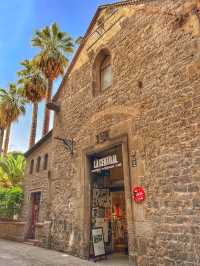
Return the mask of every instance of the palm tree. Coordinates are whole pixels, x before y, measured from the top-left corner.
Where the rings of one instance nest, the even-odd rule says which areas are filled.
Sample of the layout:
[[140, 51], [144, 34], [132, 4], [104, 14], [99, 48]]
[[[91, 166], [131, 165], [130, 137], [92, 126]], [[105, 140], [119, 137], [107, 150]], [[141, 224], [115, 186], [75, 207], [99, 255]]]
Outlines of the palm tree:
[[0, 156], [2, 155], [3, 147], [3, 142], [5, 130], [7, 127], [8, 126], [7, 121], [6, 122], [2, 116], [0, 116]]
[[4, 156], [7, 154], [9, 142], [10, 135], [11, 125], [12, 122], [17, 120], [20, 115], [25, 113], [25, 102], [24, 100], [19, 93], [19, 91], [15, 84], [9, 84], [8, 90], [0, 89], [0, 120], [5, 122], [6, 128], [6, 132], [3, 151]]
[[5, 187], [9, 187], [14, 186], [21, 185], [23, 180], [25, 168], [26, 161], [23, 155], [20, 154], [16, 155], [9, 153], [5, 159], [5, 157], [1, 157], [0, 160], [0, 184]]
[[3, 142], [4, 134], [4, 127], [0, 126], [0, 157], [2, 153]]
[[37, 127], [38, 105], [38, 104], [41, 100], [45, 98], [47, 89], [47, 84], [40, 71], [37, 67], [34, 61], [24, 60], [21, 64], [23, 67], [23, 69], [17, 73], [20, 78], [18, 82], [22, 87], [22, 94], [23, 96], [27, 101], [32, 103], [32, 122], [30, 135], [29, 140], [29, 148], [31, 148], [35, 143], [36, 133]]
[[0, 118], [0, 156], [1, 156], [3, 148], [3, 145], [4, 133], [7, 126], [6, 121], [3, 120], [1, 116]]
[[51, 102], [52, 94], [53, 81], [60, 75], [64, 75], [64, 73], [69, 61], [66, 55], [73, 52], [73, 48], [74, 46], [72, 38], [66, 33], [61, 31], [56, 23], [54, 23], [49, 27], [47, 26], [39, 31], [36, 31], [34, 36], [32, 40], [32, 46], [39, 48], [40, 50], [39, 54], [35, 58], [36, 61], [39, 68], [42, 72], [46, 78], [48, 82], [48, 89], [46, 94], [46, 98], [45, 115], [43, 129], [43, 136], [48, 133], [49, 128], [50, 116], [50, 112], [46, 105]]

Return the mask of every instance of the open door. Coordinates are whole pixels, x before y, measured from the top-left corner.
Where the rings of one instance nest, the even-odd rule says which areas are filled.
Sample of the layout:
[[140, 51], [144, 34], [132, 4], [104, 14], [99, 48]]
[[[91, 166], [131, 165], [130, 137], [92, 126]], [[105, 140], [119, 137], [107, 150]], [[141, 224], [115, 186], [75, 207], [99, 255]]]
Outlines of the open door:
[[[89, 158], [90, 162], [91, 180], [91, 228], [103, 228], [105, 247], [107, 254], [116, 254], [128, 255], [128, 243], [127, 222], [125, 198], [124, 183], [123, 163], [122, 152], [122, 145], [118, 145], [109, 149], [99, 152], [92, 154]], [[91, 245], [90, 252], [90, 256], [93, 257], [93, 250]]]

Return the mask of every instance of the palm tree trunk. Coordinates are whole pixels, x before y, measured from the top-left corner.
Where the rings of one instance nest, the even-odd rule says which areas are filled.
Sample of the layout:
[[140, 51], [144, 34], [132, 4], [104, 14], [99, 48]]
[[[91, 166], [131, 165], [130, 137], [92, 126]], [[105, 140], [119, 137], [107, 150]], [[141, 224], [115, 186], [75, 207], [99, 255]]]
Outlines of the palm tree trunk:
[[11, 126], [11, 122], [6, 129], [5, 141], [4, 141], [3, 156], [5, 157], [7, 155], [9, 143], [10, 136]]
[[0, 156], [1, 156], [3, 148], [3, 143], [4, 133], [4, 129], [2, 128], [0, 128]]
[[36, 136], [37, 124], [38, 107], [38, 103], [33, 103], [32, 110], [32, 122], [30, 135], [29, 142], [29, 148], [31, 148], [35, 143]]
[[45, 114], [44, 118], [43, 131], [43, 136], [44, 136], [48, 133], [49, 129], [50, 119], [50, 111], [47, 107], [47, 103], [51, 102], [52, 92], [53, 81], [49, 78], [48, 81], [48, 88], [46, 98]]

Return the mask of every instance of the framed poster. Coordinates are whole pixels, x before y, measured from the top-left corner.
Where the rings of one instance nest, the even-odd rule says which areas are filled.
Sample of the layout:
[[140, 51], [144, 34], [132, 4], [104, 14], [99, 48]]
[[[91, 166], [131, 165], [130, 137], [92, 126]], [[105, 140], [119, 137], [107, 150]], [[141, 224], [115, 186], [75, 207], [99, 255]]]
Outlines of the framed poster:
[[106, 256], [105, 247], [104, 239], [103, 228], [101, 227], [97, 227], [99, 228], [93, 228], [92, 231], [92, 239], [94, 251], [94, 257]]
[[108, 232], [109, 226], [108, 222], [103, 219], [105, 218], [96, 218], [96, 220], [95, 227], [98, 228], [103, 228], [104, 243], [107, 243], [108, 241]]

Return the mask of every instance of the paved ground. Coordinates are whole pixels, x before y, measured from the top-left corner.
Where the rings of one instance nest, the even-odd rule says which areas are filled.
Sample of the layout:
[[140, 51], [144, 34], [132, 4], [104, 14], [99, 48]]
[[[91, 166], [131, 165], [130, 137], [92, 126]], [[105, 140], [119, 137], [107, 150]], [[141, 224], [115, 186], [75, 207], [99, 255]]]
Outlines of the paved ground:
[[95, 263], [82, 260], [66, 254], [54, 251], [28, 245], [20, 243], [3, 240], [0, 239], [0, 266], [87, 266], [95, 266], [93, 265], [100, 266], [104, 265], [115, 266], [129, 266], [127, 259], [128, 258], [116, 256], [113, 258], [106, 261]]

